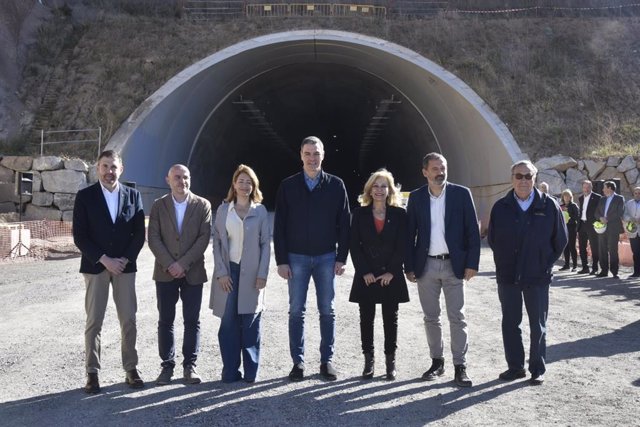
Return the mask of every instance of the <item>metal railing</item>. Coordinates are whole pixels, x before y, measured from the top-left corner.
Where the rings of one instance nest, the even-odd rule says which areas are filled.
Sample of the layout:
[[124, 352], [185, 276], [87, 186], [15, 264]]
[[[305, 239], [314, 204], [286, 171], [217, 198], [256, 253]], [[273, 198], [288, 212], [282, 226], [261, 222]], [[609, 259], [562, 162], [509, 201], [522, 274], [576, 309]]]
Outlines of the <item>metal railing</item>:
[[[40, 155], [44, 156], [44, 147], [47, 145], [68, 144], [89, 143], [97, 143], [97, 152], [99, 157], [101, 150], [101, 137], [102, 139], [101, 127], [93, 129], [82, 129], [60, 130], [41, 130], [40, 147]], [[83, 139], [76, 139], [50, 140], [46, 140], [46, 137], [50, 135], [73, 134], [79, 134], [90, 135], [93, 133], [97, 134], [95, 138]]]

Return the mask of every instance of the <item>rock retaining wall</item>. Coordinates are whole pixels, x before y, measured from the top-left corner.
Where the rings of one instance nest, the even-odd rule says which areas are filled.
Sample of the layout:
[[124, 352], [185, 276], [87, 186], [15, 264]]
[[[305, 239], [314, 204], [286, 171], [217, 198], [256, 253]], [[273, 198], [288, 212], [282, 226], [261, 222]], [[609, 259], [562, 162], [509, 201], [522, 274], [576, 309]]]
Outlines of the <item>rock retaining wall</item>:
[[599, 160], [576, 160], [567, 156], [558, 155], [553, 157], [540, 159], [535, 164], [538, 169], [537, 183], [545, 181], [549, 184], [551, 194], [558, 195], [567, 188], [571, 190], [576, 199], [582, 191], [582, 182], [586, 179], [593, 181], [619, 179], [620, 185], [618, 192], [627, 199], [632, 198], [632, 189], [640, 184], [640, 159], [629, 155], [625, 157], [618, 157], [614, 156]]
[[22, 199], [23, 219], [28, 220], [38, 220], [42, 219], [71, 221], [73, 208], [77, 191], [96, 181], [96, 174], [88, 172], [94, 169], [85, 162], [79, 159], [67, 159], [56, 156], [33, 157], [27, 156], [2, 156], [0, 160], [0, 214], [19, 212], [20, 206], [20, 176], [27, 176], [32, 177], [31, 181], [23, 181], [22, 185], [23, 191]]

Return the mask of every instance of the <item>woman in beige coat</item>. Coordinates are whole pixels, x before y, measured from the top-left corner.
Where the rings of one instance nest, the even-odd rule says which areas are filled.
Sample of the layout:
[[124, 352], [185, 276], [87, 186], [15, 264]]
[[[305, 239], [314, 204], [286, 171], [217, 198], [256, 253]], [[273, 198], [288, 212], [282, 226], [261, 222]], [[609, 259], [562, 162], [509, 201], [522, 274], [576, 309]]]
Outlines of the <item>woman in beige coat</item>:
[[[214, 315], [221, 318], [218, 336], [223, 365], [222, 382], [233, 382], [243, 379], [250, 383], [254, 382], [258, 373], [260, 353], [260, 322], [270, 258], [270, 230], [267, 210], [261, 203], [262, 195], [259, 189], [259, 181], [254, 171], [246, 165], [241, 165], [235, 170], [227, 197], [217, 210], [214, 226], [213, 245], [215, 267], [211, 289], [210, 307]], [[239, 371], [242, 358], [244, 375]]]

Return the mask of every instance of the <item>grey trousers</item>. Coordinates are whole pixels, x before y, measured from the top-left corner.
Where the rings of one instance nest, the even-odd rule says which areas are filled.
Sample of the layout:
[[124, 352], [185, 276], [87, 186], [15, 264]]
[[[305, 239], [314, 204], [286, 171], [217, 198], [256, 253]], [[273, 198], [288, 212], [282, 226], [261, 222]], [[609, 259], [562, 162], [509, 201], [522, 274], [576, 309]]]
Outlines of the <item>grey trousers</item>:
[[417, 279], [419, 297], [424, 315], [425, 327], [431, 358], [444, 358], [444, 346], [442, 336], [442, 329], [440, 299], [441, 290], [444, 294], [445, 302], [450, 328], [452, 357], [454, 365], [466, 365], [466, 355], [468, 348], [468, 334], [465, 316], [465, 304], [464, 281], [456, 277], [453, 272], [450, 261], [428, 258], [423, 275]]
[[96, 373], [100, 371], [101, 337], [101, 331], [109, 296], [109, 287], [113, 284], [113, 297], [121, 329], [121, 350], [123, 367], [125, 371], [136, 369], [138, 362], [138, 357], [136, 347], [136, 317], [137, 305], [135, 289], [135, 273], [124, 273], [114, 276], [105, 270], [99, 274], [83, 274], [86, 286], [85, 302], [86, 318], [85, 337], [86, 369], [87, 373]]

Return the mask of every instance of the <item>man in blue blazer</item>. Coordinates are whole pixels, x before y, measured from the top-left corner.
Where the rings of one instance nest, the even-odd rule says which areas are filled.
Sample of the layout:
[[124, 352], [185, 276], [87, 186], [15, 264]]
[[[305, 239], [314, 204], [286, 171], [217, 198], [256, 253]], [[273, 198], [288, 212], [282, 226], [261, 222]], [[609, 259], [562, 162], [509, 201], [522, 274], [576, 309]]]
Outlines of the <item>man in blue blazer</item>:
[[599, 256], [601, 271], [596, 277], [607, 277], [610, 269], [614, 279], [619, 279], [618, 273], [619, 267], [619, 257], [618, 253], [619, 237], [624, 231], [622, 220], [624, 213], [624, 206], [625, 202], [623, 196], [616, 194], [616, 184], [612, 181], [606, 181], [603, 186], [603, 196], [599, 201], [594, 214], [599, 221], [606, 224], [606, 231], [598, 236]]
[[125, 382], [133, 388], [141, 388], [144, 384], [137, 370], [138, 358], [136, 347], [136, 313], [137, 307], [135, 287], [136, 260], [145, 240], [145, 220], [140, 193], [136, 190], [123, 185], [118, 181], [123, 169], [121, 157], [109, 149], [99, 156], [97, 167], [99, 182], [78, 192], [76, 197], [73, 215], [73, 234], [75, 243], [82, 253], [80, 271], [84, 277], [86, 286], [85, 309], [87, 314], [85, 336], [87, 383], [83, 389], [88, 393], [96, 393], [100, 391], [98, 376], [100, 368], [101, 330], [109, 295], [109, 286], [113, 285], [113, 296], [121, 328], [123, 366], [126, 373]]
[[447, 182], [447, 160], [441, 154], [431, 153], [424, 156], [422, 172], [428, 183], [410, 194], [407, 208], [408, 218], [408, 245], [406, 253], [405, 268], [407, 279], [418, 284], [418, 292], [424, 315], [425, 328], [432, 361], [431, 367], [423, 374], [422, 378], [431, 381], [444, 374], [444, 349], [440, 316], [440, 292], [444, 293], [450, 327], [452, 356], [455, 369], [454, 382], [461, 387], [469, 387], [473, 384], [466, 372], [466, 355], [468, 347], [467, 325], [465, 317], [465, 283], [474, 277], [478, 270], [480, 251], [480, 235], [474, 203], [468, 188]]

